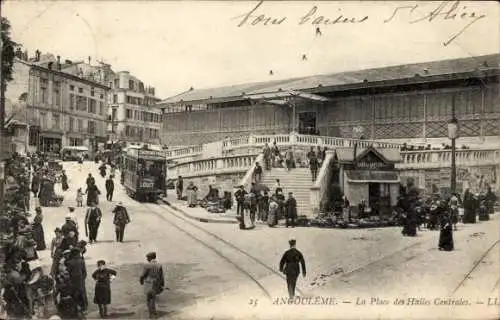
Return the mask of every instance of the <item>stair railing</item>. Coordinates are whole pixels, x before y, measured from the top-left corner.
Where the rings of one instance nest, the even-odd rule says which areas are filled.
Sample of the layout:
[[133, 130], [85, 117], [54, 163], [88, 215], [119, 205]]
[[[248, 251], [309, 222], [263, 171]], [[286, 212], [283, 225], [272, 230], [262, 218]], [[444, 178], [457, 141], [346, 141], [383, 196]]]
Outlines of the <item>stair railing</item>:
[[332, 164], [335, 158], [335, 152], [331, 150], [326, 150], [325, 158], [318, 173], [317, 179], [315, 181], [313, 185], [310, 189], [310, 202], [312, 209], [313, 216], [319, 214], [322, 209], [322, 204], [326, 198], [331, 176], [332, 168]]

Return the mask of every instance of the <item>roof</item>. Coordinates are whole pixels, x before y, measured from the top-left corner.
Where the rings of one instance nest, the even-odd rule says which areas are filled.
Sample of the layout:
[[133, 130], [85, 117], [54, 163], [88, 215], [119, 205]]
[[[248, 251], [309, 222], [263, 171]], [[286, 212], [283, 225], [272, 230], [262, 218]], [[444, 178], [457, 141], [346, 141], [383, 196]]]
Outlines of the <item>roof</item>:
[[[363, 157], [368, 150], [373, 150], [381, 155], [389, 162], [395, 163], [401, 161], [401, 157], [399, 149], [381, 148], [370, 148], [357, 148], [357, 158]], [[336, 152], [337, 158], [340, 162], [352, 162], [354, 158], [354, 148], [336, 148]]]
[[414, 78], [417, 74], [424, 77], [473, 72], [477, 70], [498, 70], [500, 62], [500, 54], [482, 55], [481, 56], [453, 59], [376, 68], [354, 71], [349, 71], [337, 73], [262, 82], [258, 82], [197, 90], [193, 89], [163, 100], [160, 104], [172, 104], [182, 102], [193, 102], [212, 99], [229, 98], [236, 98], [240, 99], [247, 95], [280, 91], [293, 90], [303, 90], [321, 87], [326, 87], [339, 86], [353, 84], [360, 84], [380, 81], [395, 80]]
[[367, 182], [390, 183], [399, 183], [399, 177], [397, 173], [392, 171], [379, 171], [357, 170], [349, 170], [345, 172], [349, 182], [362, 183]]

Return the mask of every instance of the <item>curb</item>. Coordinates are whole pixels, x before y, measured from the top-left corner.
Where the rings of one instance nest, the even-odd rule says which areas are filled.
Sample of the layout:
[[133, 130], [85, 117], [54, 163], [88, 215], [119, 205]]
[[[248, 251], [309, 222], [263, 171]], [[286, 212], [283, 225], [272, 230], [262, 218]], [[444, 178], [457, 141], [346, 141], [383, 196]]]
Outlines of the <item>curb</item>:
[[176, 211], [180, 213], [186, 217], [191, 219], [194, 220], [205, 223], [215, 223], [232, 224], [236, 224], [239, 222], [235, 219], [228, 219], [230, 218], [224, 219], [220, 219], [202, 218], [194, 216], [188, 213], [184, 210], [180, 208], [176, 205], [167, 200], [162, 198], [161, 201], [168, 205], [169, 206]]

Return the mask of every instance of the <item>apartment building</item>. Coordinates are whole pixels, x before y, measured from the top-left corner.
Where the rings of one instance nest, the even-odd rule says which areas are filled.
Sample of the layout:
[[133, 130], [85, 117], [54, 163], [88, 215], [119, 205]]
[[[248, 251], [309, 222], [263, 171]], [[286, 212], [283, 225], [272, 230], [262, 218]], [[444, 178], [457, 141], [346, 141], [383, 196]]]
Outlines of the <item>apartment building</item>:
[[127, 145], [134, 144], [138, 144], [161, 145], [162, 113], [160, 109], [156, 107], [156, 103], [161, 100], [155, 96], [155, 87], [146, 87], [143, 82], [136, 77], [132, 75], [127, 71], [115, 72], [113, 79], [109, 81], [108, 85], [111, 89], [108, 103], [110, 107], [108, 110], [108, 132], [111, 140], [126, 142]]
[[97, 151], [99, 144], [104, 145], [106, 141], [107, 103], [107, 96], [110, 88], [105, 85], [108, 79], [104, 76], [98, 79], [92, 74], [81, 72], [81, 67], [75, 75], [75, 63], [68, 60], [62, 63], [59, 56], [55, 57], [50, 54], [43, 55], [37, 50], [34, 58], [28, 59], [22, 55], [16, 57], [14, 65], [14, 80], [7, 86], [6, 97], [15, 102], [22, 95], [26, 96], [25, 118], [29, 128], [28, 151], [57, 152], [64, 146], [86, 146], [91, 151]]

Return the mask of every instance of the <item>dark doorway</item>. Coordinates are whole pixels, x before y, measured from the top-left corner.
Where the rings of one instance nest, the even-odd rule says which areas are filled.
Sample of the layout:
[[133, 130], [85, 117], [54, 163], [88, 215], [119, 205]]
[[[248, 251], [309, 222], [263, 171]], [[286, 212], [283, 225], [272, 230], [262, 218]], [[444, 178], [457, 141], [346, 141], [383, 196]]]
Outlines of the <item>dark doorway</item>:
[[379, 202], [381, 197], [380, 184], [381, 183], [369, 183], [369, 197], [368, 201], [369, 205], [371, 208], [371, 215], [378, 215], [379, 213]]
[[298, 114], [299, 126], [299, 134], [308, 134], [315, 135], [319, 134], [317, 130], [316, 123], [316, 116], [317, 118], [316, 112], [302, 112]]

